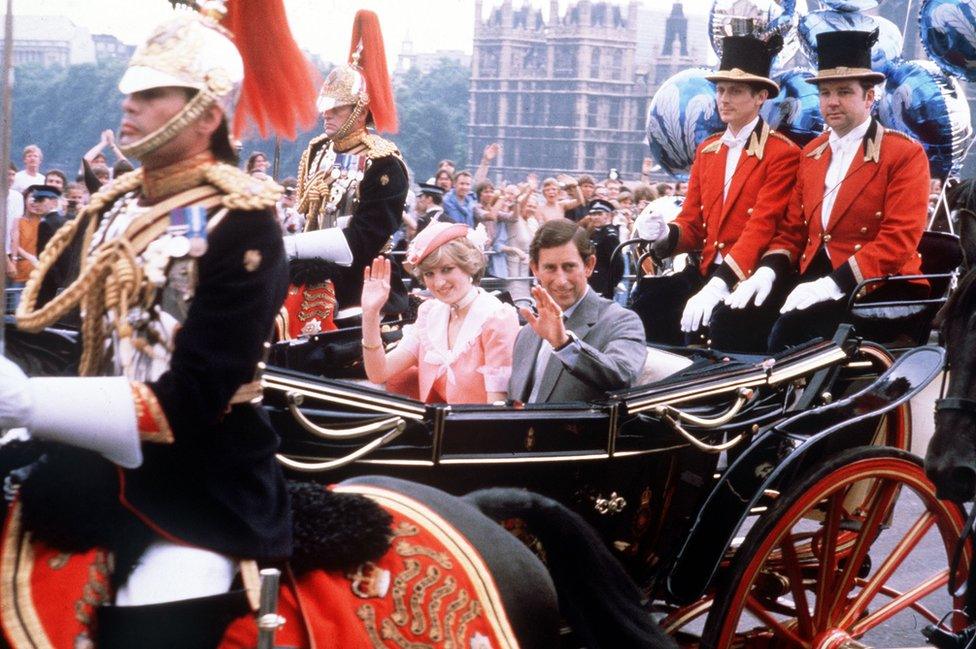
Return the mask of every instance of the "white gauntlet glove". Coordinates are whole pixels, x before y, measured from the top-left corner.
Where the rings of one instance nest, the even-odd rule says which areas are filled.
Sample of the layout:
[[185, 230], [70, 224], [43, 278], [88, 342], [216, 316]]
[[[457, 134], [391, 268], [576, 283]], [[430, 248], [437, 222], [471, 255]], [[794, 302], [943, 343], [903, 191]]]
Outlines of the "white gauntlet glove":
[[129, 381], [123, 377], [28, 378], [12, 361], [0, 356], [0, 429], [26, 427], [33, 437], [62, 443], [98, 452], [111, 461], [126, 468], [137, 468], [143, 462], [134, 403]]
[[317, 258], [333, 262], [341, 266], [350, 266], [353, 261], [353, 256], [347, 240], [341, 229], [335, 227], [287, 236], [284, 239], [284, 246], [288, 260]]
[[786, 313], [793, 310], [803, 310], [815, 304], [829, 300], [839, 300], [846, 295], [831, 277], [826, 276], [813, 281], [802, 283], [795, 287], [789, 295], [779, 313]]
[[770, 293], [776, 277], [775, 272], [770, 267], [760, 266], [751, 277], [740, 282], [732, 293], [724, 301], [731, 309], [743, 309], [753, 301], [756, 307], [761, 306]]
[[691, 333], [697, 331], [700, 327], [708, 325], [713, 310], [716, 305], [729, 295], [729, 290], [725, 282], [717, 277], [713, 277], [700, 291], [689, 299], [682, 315], [681, 328], [682, 332]]

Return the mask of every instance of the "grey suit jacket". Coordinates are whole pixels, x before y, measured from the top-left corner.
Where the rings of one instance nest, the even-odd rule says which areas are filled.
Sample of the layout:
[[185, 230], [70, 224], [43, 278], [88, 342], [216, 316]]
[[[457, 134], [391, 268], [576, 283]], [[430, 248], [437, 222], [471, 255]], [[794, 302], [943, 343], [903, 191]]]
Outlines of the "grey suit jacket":
[[[639, 317], [633, 312], [598, 295], [591, 288], [566, 322], [566, 328], [576, 334], [581, 344], [581, 351], [572, 367], [568, 366], [553, 353], [546, 366], [537, 398], [538, 402], [590, 401], [602, 399], [606, 392], [630, 387], [643, 370], [647, 352], [644, 329]], [[526, 402], [532, 390], [534, 365], [543, 340], [527, 325], [520, 330], [515, 342], [513, 369], [509, 385], [509, 398]]]

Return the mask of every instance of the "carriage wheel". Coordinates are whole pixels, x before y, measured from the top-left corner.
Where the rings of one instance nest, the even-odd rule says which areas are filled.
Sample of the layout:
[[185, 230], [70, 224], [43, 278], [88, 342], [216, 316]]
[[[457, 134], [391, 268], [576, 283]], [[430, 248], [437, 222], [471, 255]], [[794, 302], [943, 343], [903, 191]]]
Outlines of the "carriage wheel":
[[[934, 487], [925, 476], [919, 459], [904, 451], [880, 447], [854, 448], [828, 461], [781, 496], [749, 532], [716, 593], [702, 636], [703, 647], [836, 647], [855, 639], [877, 645], [872, 633], [901, 624], [916, 630], [926, 623], [936, 623], [943, 613], [964, 603], [945, 595], [949, 559], [965, 521], [959, 506], [936, 499]], [[897, 499], [899, 520], [911, 521], [907, 526], [886, 524]], [[973, 555], [971, 545], [964, 554], [959, 574], [966, 575]], [[870, 494], [853, 500], [846, 498], [854, 489]], [[960, 617], [949, 621], [958, 630], [966, 622]]]

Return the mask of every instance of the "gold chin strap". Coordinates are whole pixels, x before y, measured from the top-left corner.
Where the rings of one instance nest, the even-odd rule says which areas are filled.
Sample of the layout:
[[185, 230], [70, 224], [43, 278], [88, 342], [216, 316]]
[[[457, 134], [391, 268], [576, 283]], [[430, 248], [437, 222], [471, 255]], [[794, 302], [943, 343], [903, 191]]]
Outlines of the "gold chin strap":
[[361, 92], [353, 110], [347, 119], [331, 138], [333, 142], [341, 141], [352, 132], [359, 118], [367, 107], [367, 102], [363, 100], [363, 96]]
[[206, 90], [200, 90], [183, 108], [160, 128], [141, 139], [130, 144], [120, 145], [120, 149], [125, 156], [130, 158], [141, 159], [144, 155], [153, 151], [171, 140], [194, 121], [201, 117], [207, 109], [218, 101], [217, 97]]

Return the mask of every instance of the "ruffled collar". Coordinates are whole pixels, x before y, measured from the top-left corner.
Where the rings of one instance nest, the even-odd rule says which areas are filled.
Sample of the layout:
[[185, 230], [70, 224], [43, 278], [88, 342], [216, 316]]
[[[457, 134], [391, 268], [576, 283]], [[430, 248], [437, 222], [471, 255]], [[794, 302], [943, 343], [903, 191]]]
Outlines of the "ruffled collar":
[[442, 367], [442, 371], [447, 371], [451, 380], [450, 366], [472, 346], [476, 343], [486, 322], [503, 304], [495, 297], [478, 287], [476, 298], [471, 305], [458, 333], [453, 348], [448, 349], [448, 329], [451, 309], [449, 304], [438, 301], [431, 303], [427, 317], [427, 326], [419, 332], [425, 340], [425, 362]]

